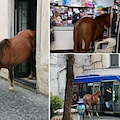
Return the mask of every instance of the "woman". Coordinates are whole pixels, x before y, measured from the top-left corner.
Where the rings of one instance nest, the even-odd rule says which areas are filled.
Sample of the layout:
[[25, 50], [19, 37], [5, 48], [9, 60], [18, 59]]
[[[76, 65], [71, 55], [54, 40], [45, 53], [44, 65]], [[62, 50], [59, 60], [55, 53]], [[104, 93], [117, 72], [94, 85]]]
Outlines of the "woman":
[[55, 22], [55, 26], [61, 26], [63, 24], [61, 23], [62, 21], [60, 17], [60, 15], [58, 11], [55, 11], [55, 14], [53, 18], [52, 22]]

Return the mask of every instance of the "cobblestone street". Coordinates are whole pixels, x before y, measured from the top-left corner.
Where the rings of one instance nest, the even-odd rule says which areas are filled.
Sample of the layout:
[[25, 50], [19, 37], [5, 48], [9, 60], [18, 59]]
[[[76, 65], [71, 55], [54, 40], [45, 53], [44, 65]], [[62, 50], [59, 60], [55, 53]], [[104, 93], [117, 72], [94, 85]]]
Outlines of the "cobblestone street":
[[9, 92], [8, 89], [10, 84], [6, 81], [4, 81], [1, 77], [0, 79], [0, 120], [48, 120], [48, 97], [44, 96], [40, 94], [37, 94], [29, 90], [23, 88], [16, 85], [14, 85], [14, 92]]

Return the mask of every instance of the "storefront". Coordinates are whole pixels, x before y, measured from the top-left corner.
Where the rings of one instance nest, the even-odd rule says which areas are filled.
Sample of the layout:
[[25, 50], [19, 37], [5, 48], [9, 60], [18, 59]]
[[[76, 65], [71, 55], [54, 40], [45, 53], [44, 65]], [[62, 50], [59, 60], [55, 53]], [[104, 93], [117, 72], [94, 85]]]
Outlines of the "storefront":
[[[73, 52], [74, 50], [73, 32], [74, 25], [78, 19], [85, 17], [90, 17], [95, 18], [95, 17], [105, 13], [111, 13], [110, 19], [111, 25], [112, 23], [111, 19], [112, 20], [114, 12], [116, 15], [117, 13], [117, 22], [119, 18], [119, 1], [117, 0], [114, 4], [114, 0], [109, 1], [107, 0], [99, 0], [101, 1], [95, 0], [60, 0], [54, 1], [56, 0], [51, 0], [50, 7], [51, 32], [51, 33], [55, 34], [53, 35], [51, 34], [52, 37], [51, 38], [51, 46], [50, 45], [51, 52]], [[114, 37], [116, 40], [116, 35], [117, 31], [115, 32], [117, 25], [111, 29], [113, 30], [106, 28], [106, 26], [103, 35], [104, 35], [103, 39]], [[60, 22], [61, 23], [60, 25], [56, 25], [54, 19], [56, 11], [58, 11], [61, 19]], [[84, 48], [84, 41], [83, 44], [82, 48]], [[103, 48], [105, 47], [103, 44]], [[54, 35], [54, 40], [53, 38]], [[111, 32], [112, 31], [112, 34]]]
[[[34, 77], [34, 80], [31, 80], [25, 79], [29, 76], [30, 72], [30, 64], [27, 60], [23, 63], [14, 67], [14, 79], [17, 81], [35, 88], [44, 94], [48, 95], [49, 94], [48, 89], [49, 91], [49, 54], [48, 50], [49, 42], [49, 28], [48, 30], [49, 22], [49, 17], [48, 13], [49, 9], [49, 5], [48, 1], [40, 0], [3, 0], [5, 1], [0, 1], [0, 13], [1, 17], [0, 22], [0, 30], [1, 34], [0, 36], [0, 40], [2, 40], [5, 38], [10, 38], [14, 36], [20, 31], [27, 29], [35, 30], [36, 32], [36, 48], [35, 59], [36, 67], [35, 69], [36, 73]], [[0, 73], [0, 77], [1, 76], [8, 79], [8, 72], [6, 69], [2, 69]], [[42, 17], [43, 15], [44, 13], [44, 17]], [[47, 5], [47, 9], [46, 7]]]

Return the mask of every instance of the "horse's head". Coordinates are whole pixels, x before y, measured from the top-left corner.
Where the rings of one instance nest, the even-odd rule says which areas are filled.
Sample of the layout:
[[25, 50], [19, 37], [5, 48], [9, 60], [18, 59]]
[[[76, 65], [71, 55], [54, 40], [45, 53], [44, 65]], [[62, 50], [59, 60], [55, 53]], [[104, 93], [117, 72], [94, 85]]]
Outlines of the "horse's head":
[[108, 27], [109, 29], [110, 25], [110, 14], [103, 14], [104, 18], [104, 22], [107, 28]]
[[106, 13], [105, 14], [101, 14], [101, 15], [95, 17], [96, 22], [97, 22], [102, 25], [106, 25], [106, 27], [110, 27], [110, 14]]
[[[105, 16], [105, 21], [104, 21], [106, 26], [109, 27], [110, 27], [110, 18], [110, 14], [104, 14]], [[112, 25], [111, 26], [114, 27], [116, 26], [117, 16], [116, 12], [115, 14], [114, 12], [112, 20]]]
[[101, 98], [101, 90], [99, 90], [98, 93], [98, 97]]

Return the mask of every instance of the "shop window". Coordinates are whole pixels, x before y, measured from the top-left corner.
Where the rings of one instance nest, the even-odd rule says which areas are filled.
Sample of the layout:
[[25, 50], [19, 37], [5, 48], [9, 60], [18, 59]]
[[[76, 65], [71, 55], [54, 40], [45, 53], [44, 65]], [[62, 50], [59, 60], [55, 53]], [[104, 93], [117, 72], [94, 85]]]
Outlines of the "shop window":
[[119, 67], [119, 58], [118, 54], [111, 54], [110, 56], [111, 66], [109, 67]]
[[79, 87], [79, 94], [82, 99], [84, 95], [87, 94], [92, 94], [93, 88], [93, 83], [82, 83], [84, 84], [80, 84]]

